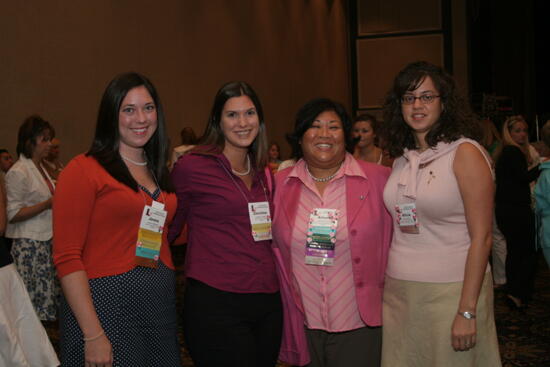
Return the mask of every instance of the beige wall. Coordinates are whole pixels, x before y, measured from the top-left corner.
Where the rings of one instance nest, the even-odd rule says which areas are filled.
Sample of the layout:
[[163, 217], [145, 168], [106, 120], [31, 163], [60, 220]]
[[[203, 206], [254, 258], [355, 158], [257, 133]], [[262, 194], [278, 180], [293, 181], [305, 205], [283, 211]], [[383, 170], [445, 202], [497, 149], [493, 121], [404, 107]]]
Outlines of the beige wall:
[[263, 103], [270, 136], [281, 143], [285, 152], [284, 135], [291, 127], [294, 114], [301, 105], [312, 97], [327, 96], [350, 105], [347, 29], [344, 6], [346, 0], [163, 0], [155, 2], [140, 0], [49, 1], [26, 0], [4, 2], [0, 18], [0, 38], [3, 54], [0, 60], [0, 101], [2, 108], [0, 132], [0, 146], [15, 151], [17, 129], [22, 120], [31, 113], [39, 113], [53, 124], [62, 143], [62, 159], [66, 161], [89, 147], [94, 129], [97, 109], [102, 92], [109, 80], [118, 73], [133, 70], [146, 74], [157, 87], [166, 111], [170, 135], [175, 144], [179, 143], [179, 130], [186, 125], [192, 126], [198, 133], [202, 132], [215, 92], [225, 82], [231, 80], [246, 80], [255, 88]]

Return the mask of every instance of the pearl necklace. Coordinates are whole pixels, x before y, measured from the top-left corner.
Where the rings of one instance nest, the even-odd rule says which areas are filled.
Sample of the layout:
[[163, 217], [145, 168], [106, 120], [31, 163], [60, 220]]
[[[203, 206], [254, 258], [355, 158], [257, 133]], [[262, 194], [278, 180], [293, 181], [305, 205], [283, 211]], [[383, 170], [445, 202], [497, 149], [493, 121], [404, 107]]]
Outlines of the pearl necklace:
[[142, 162], [138, 162], [131, 159], [127, 157], [120, 153], [120, 156], [125, 160], [135, 165], [140, 166], [146, 166], [148, 162], [146, 161]]
[[232, 168], [232, 172], [237, 175], [241, 176], [245, 176], [249, 174], [251, 170], [250, 158], [247, 154], [247, 170], [244, 172], [239, 172]]
[[306, 170], [308, 174], [314, 181], [319, 182], [327, 182], [333, 179], [337, 174], [343, 162], [342, 162], [336, 171], [331, 175], [327, 177], [321, 178], [316, 177], [310, 172], [309, 167], [306, 163]]

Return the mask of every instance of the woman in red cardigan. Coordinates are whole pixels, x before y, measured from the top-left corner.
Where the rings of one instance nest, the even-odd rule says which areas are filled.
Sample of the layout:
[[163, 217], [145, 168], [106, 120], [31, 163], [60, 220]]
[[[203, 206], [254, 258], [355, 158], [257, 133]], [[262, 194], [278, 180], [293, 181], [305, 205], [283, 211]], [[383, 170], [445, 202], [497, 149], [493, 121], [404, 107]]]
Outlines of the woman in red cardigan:
[[118, 75], [108, 86], [101, 101], [94, 140], [88, 152], [73, 159], [61, 173], [54, 201], [54, 259], [64, 292], [60, 318], [61, 346], [61, 358], [63, 366], [180, 366], [179, 347], [176, 334], [175, 287], [175, 274], [164, 228], [170, 223], [176, 208], [176, 198], [169, 182], [167, 168], [167, 143], [163, 110], [155, 89], [148, 79], [136, 73]]

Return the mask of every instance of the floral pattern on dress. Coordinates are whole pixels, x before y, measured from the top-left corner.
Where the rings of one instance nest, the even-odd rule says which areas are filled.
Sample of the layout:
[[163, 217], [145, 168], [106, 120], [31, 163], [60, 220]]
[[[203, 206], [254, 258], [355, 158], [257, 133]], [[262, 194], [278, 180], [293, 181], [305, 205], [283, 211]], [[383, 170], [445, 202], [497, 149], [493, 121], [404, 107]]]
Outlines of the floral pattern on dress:
[[57, 317], [58, 300], [60, 292], [52, 257], [52, 240], [41, 241], [23, 238], [17, 238], [13, 240], [11, 253], [18, 272], [23, 280], [39, 319], [43, 321], [54, 321]]

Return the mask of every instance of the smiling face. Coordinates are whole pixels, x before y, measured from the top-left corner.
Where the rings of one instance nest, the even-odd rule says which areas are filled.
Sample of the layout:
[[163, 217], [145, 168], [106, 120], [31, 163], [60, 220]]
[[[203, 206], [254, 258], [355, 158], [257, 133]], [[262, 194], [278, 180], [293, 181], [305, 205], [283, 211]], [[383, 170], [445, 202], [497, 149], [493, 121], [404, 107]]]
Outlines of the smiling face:
[[139, 86], [130, 90], [122, 101], [119, 111], [119, 132], [120, 138], [119, 145], [119, 149], [122, 154], [129, 152], [136, 149], [141, 150], [153, 135], [157, 128], [157, 109], [152, 97], [145, 86]]
[[376, 136], [373, 129], [370, 121], [358, 121], [354, 123], [352, 133], [354, 139], [360, 138], [356, 146], [359, 148], [364, 148], [372, 145]]
[[521, 146], [527, 144], [528, 140], [528, 128], [527, 124], [523, 121], [521, 120], [517, 120], [519, 121], [514, 122], [510, 128], [509, 129], [511, 138], [512, 138], [515, 143]]
[[435, 87], [431, 77], [427, 76], [421, 83], [416, 90], [406, 92], [403, 96], [411, 96], [415, 97], [428, 96], [436, 97], [429, 103], [424, 103], [417, 97], [412, 104], [401, 103], [401, 110], [404, 120], [413, 131], [418, 142], [423, 142], [426, 135], [437, 122], [439, 119], [443, 109], [443, 105], [439, 96], [439, 92]]
[[345, 157], [345, 134], [343, 128], [342, 122], [337, 114], [333, 111], [324, 111], [316, 117], [309, 129], [305, 131], [301, 139], [302, 150], [304, 159], [309, 166], [321, 169], [330, 169], [338, 166]]
[[247, 150], [256, 138], [259, 132], [259, 117], [255, 106], [250, 98], [245, 95], [237, 97], [233, 97], [227, 100], [221, 113], [220, 127], [225, 139], [225, 144], [224, 151], [231, 150]]

